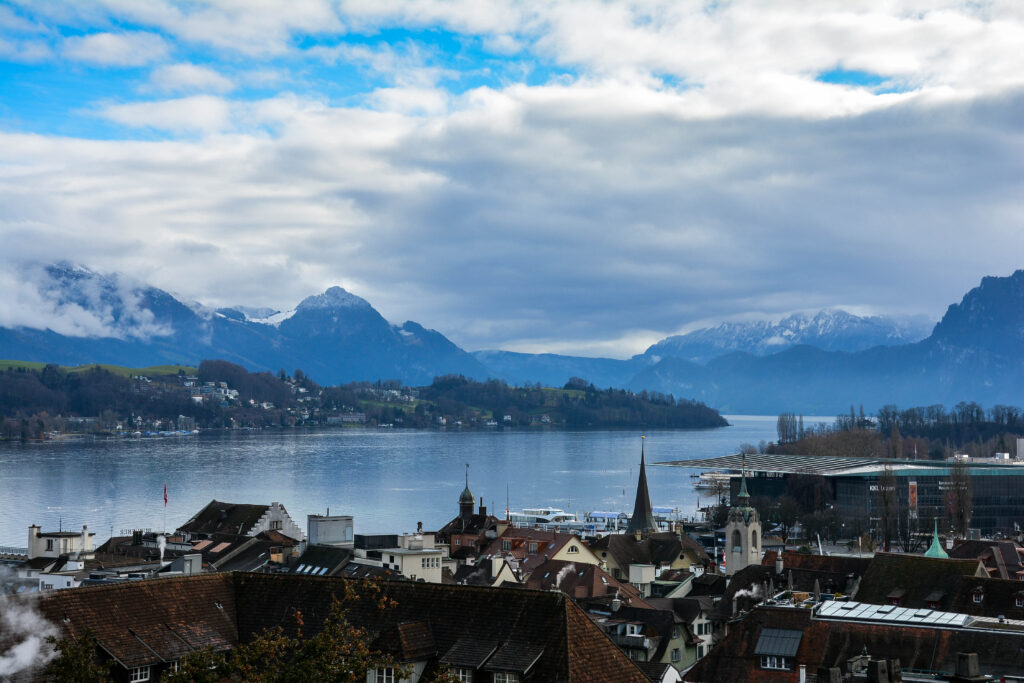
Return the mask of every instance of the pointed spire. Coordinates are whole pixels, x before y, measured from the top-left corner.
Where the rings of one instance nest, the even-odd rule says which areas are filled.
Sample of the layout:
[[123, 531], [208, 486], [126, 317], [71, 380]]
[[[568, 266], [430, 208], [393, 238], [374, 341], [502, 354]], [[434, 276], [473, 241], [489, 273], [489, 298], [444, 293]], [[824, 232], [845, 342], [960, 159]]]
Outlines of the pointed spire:
[[942, 547], [937, 531], [937, 517], [934, 521], [933, 541], [924, 555], [927, 557], [936, 558], [943, 558], [948, 559], [948, 555]]
[[465, 520], [472, 516], [475, 505], [475, 498], [468, 486], [468, 476], [469, 464], [466, 462], [466, 484], [464, 490], [460, 496], [459, 502], [460, 510], [460, 517]]
[[657, 525], [653, 517], [645, 469], [645, 460], [644, 447], [645, 437], [641, 435], [641, 462], [636, 496], [633, 514], [627, 527], [626, 533], [634, 533], [638, 531], [657, 531]]
[[741, 502], [741, 506], [746, 506], [750, 498], [746, 484], [746, 454], [743, 454], [742, 459], [741, 482], [740, 490], [737, 497]]

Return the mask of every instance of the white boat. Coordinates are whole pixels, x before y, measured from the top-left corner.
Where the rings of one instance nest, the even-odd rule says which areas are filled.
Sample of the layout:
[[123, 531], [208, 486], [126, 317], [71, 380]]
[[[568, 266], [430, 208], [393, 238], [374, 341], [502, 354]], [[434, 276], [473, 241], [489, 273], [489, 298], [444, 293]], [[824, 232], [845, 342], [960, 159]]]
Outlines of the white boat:
[[721, 489], [728, 490], [730, 485], [730, 480], [734, 475], [728, 472], [721, 472], [709, 471], [699, 475], [694, 483], [694, 488], [698, 490], [719, 490]]
[[576, 515], [557, 508], [525, 508], [520, 512], [510, 512], [510, 520], [517, 526], [532, 526], [536, 525], [547, 526], [561, 525], [566, 526], [578, 522]]

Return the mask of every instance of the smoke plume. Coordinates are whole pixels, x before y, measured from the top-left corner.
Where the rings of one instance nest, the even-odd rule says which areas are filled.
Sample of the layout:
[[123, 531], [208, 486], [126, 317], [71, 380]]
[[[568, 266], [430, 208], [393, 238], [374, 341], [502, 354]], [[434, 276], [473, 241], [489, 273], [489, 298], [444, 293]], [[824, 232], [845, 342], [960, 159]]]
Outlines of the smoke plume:
[[7, 648], [0, 652], [0, 679], [5, 680], [17, 674], [29, 674], [46, 666], [55, 655], [54, 649], [47, 641], [48, 637], [59, 635], [58, 629], [41, 615], [36, 608], [34, 597], [22, 596], [17, 598], [0, 595], [0, 644]]

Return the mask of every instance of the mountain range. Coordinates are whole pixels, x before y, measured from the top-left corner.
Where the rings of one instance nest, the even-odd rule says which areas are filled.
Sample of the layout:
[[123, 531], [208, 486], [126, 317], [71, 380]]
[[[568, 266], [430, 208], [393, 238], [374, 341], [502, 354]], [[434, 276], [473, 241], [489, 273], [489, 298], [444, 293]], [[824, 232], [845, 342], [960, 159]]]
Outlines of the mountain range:
[[988, 277], [950, 308], [929, 335], [926, 318], [860, 317], [838, 309], [810, 315], [795, 314], [775, 322], [726, 323], [663, 339], [635, 357], [625, 360], [492, 351], [465, 352], [442, 334], [409, 320], [398, 326], [387, 322], [367, 301], [337, 286], [307, 298], [290, 311], [236, 307], [215, 309], [180, 301], [161, 289], [65, 263], [45, 267], [37, 288], [45, 311], [33, 325], [0, 327], [0, 358], [73, 364], [102, 363], [142, 366], [171, 363], [195, 363], [204, 358], [222, 358], [255, 370], [300, 369], [324, 385], [358, 380], [399, 379], [411, 385], [423, 385], [442, 374], [460, 374], [477, 379], [500, 378], [516, 385], [535, 382], [558, 387], [575, 375], [598, 385], [657, 391], [702, 401], [724, 412], [832, 414], [861, 403], [870, 411], [890, 402], [905, 406], [975, 400], [984, 405], [1021, 403], [1024, 380], [1024, 269], [1006, 277]]

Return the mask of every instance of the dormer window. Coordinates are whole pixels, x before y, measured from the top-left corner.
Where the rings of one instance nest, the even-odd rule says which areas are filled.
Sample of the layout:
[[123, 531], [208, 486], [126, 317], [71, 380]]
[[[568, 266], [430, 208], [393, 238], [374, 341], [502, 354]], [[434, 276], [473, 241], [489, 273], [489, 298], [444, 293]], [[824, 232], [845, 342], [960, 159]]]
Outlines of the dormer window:
[[535, 542], [529, 542], [528, 552], [532, 554], [536, 553], [538, 549], [538, 544]]
[[1015, 606], [1019, 608], [1024, 606], [1024, 595], [1022, 595], [1018, 594], [1015, 598]]
[[510, 551], [511, 549], [511, 541], [509, 540], [503, 540], [502, 543], [502, 550], [505, 551]]
[[983, 590], [979, 588], [972, 591], [972, 600], [974, 604], [981, 604], [983, 601]]

